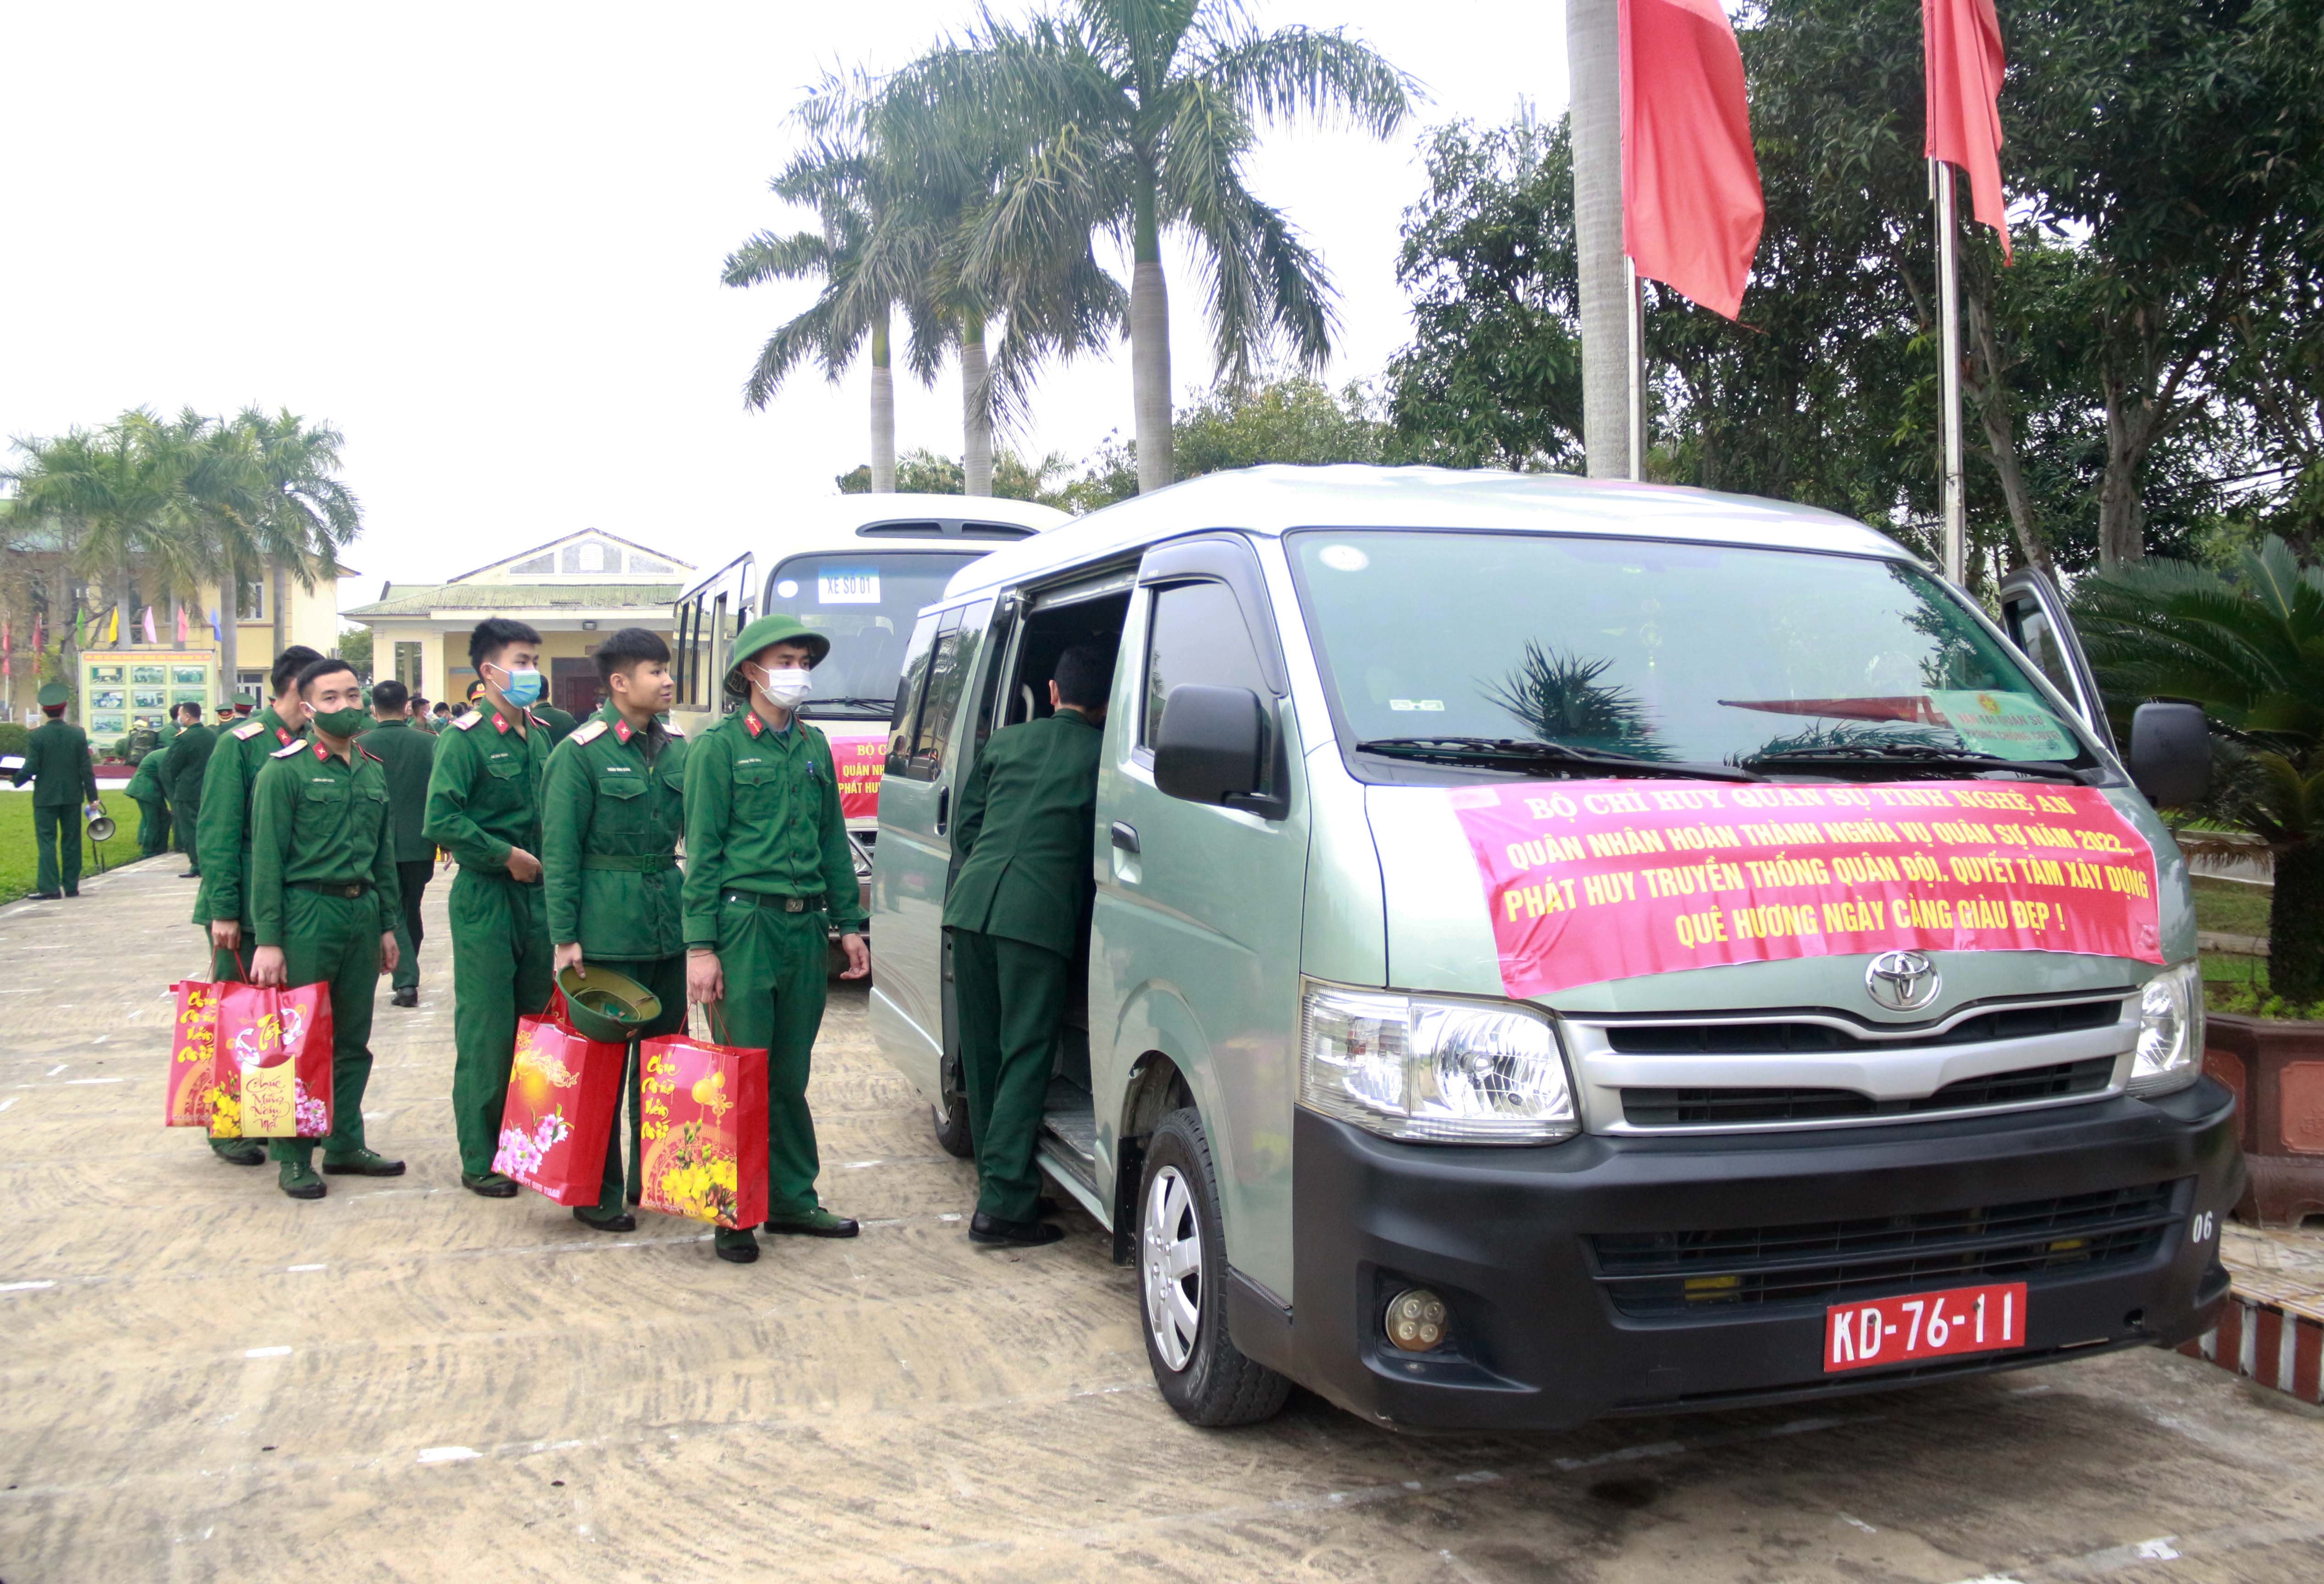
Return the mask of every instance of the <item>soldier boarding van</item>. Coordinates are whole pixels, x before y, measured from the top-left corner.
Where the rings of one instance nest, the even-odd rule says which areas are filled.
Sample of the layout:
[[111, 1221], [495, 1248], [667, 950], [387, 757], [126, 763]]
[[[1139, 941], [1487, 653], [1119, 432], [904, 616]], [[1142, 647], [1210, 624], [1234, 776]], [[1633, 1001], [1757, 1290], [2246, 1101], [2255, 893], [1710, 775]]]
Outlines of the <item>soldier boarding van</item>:
[[872, 883], [872, 1022], [882, 1053], [927, 1096], [943, 1144], [969, 1153], [944, 911], [955, 799], [989, 735], [1047, 709], [1049, 670], [1067, 645], [1098, 642], [1118, 655], [1098, 776], [1091, 919], [1048, 1093], [1039, 1162], [1133, 1266], [1152, 1373], [1177, 1413], [1209, 1426], [1262, 1419], [1296, 1383], [1378, 1422], [1417, 1429], [1522, 1429], [1889, 1388], [2197, 1337], [2227, 1292], [2218, 1227], [2243, 1185], [2228, 1091], [2201, 1075], [2203, 1014], [2187, 868], [2154, 807], [2200, 796], [2209, 761], [2200, 711], [2146, 703], [2119, 755], [2055, 591], [2029, 573], [1999, 589], [1998, 621], [1882, 533], [1821, 511], [1686, 489], [1566, 477], [1351, 468], [1268, 468], [1191, 480], [998, 550], [957, 571], [902, 646]]

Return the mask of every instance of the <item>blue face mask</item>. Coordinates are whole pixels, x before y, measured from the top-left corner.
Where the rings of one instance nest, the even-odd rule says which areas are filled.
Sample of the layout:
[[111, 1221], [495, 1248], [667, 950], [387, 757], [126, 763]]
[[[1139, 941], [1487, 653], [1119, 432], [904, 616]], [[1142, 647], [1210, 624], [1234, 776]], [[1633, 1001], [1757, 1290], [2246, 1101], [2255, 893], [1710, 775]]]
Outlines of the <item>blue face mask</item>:
[[542, 691], [542, 678], [538, 670], [527, 669], [505, 672], [508, 681], [502, 690], [503, 696], [512, 706], [525, 709], [540, 698]]

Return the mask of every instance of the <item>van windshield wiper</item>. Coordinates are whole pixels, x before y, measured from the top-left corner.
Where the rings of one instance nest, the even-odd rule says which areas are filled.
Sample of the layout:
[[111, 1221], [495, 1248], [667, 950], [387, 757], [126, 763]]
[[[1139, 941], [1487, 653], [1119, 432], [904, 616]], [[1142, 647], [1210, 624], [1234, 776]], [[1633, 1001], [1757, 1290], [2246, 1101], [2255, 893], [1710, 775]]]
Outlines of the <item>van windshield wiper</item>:
[[1915, 771], [1944, 770], [1970, 772], [2011, 771], [2030, 776], [2088, 784], [2082, 773], [2056, 761], [2024, 761], [1965, 749], [1949, 749], [1930, 745], [1825, 744], [1750, 755], [1740, 762], [1743, 765], [1762, 771], [1812, 769], [1834, 772], [1846, 765], [1906, 768]]
[[881, 715], [892, 715], [895, 700], [891, 698], [856, 696], [835, 696], [811, 699], [802, 704], [800, 712], [812, 718], [818, 710], [828, 709], [846, 709], [876, 711]]
[[1414, 737], [1368, 739], [1356, 744], [1359, 751], [1421, 762], [1512, 769], [1561, 769], [1613, 771], [1625, 774], [1755, 783], [1766, 778], [1749, 769], [1722, 764], [1654, 760], [1612, 752], [1578, 748], [1551, 741], [1470, 736]]

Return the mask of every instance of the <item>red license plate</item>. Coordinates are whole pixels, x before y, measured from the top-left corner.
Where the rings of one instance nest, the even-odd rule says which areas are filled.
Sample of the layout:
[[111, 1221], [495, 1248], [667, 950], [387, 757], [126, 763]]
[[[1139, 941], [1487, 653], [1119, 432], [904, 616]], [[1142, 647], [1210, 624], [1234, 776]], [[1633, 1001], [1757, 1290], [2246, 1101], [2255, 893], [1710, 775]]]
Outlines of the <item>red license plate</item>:
[[2019, 1348], [2024, 1346], [2027, 1301], [2024, 1283], [1959, 1288], [1830, 1306], [1823, 1362], [1825, 1373], [1904, 1365], [1939, 1357]]

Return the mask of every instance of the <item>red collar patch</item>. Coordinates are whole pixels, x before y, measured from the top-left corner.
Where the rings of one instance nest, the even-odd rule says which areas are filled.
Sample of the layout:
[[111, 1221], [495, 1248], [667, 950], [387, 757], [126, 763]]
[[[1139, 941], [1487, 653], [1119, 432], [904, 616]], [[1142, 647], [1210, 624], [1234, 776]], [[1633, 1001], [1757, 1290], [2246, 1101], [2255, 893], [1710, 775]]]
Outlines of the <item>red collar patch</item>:
[[287, 746], [295, 740], [295, 735], [282, 726], [278, 725], [273, 728], [279, 742], [281, 746]]
[[744, 719], [746, 730], [754, 737], [765, 728], [754, 711], [746, 711]]
[[496, 711], [493, 717], [494, 725], [497, 730], [504, 734], [511, 729], [510, 723], [505, 718]]
[[314, 755], [318, 761], [327, 761], [330, 755], [327, 748], [319, 736], [312, 744]]
[[615, 721], [613, 728], [618, 742], [625, 746], [634, 733], [625, 718]]

